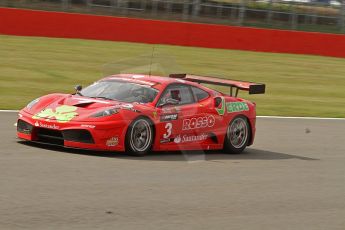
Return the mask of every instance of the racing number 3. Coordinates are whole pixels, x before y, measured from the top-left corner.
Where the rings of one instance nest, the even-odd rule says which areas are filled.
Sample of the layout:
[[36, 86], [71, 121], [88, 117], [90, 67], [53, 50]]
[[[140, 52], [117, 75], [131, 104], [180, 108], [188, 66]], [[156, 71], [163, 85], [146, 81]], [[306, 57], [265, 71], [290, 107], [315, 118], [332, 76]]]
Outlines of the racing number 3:
[[163, 138], [169, 138], [172, 132], [172, 123], [166, 123], [165, 127], [166, 131], [167, 132], [163, 134]]

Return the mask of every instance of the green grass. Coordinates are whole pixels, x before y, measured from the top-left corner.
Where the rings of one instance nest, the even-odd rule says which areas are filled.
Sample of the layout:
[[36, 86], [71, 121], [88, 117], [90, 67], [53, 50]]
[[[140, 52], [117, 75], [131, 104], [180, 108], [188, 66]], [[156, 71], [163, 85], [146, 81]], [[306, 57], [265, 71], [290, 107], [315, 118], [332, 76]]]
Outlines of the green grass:
[[[265, 95], [249, 95], [242, 91], [239, 95], [257, 102], [258, 115], [306, 116], [335, 117], [345, 117], [345, 59], [317, 56], [282, 54], [213, 49], [159, 45], [155, 45], [155, 57], [152, 71], [165, 73], [174, 72], [185, 72], [197, 74], [212, 75], [244, 80], [266, 83], [267, 91]], [[30, 37], [0, 36], [0, 109], [20, 109], [33, 99], [42, 95], [55, 92], [73, 92], [73, 86], [79, 83], [86, 85], [102, 77], [104, 72], [109, 73], [144, 65], [148, 65], [153, 46], [147, 44], [70, 39], [61, 39]], [[104, 69], [103, 64], [119, 62], [123, 64], [108, 65]], [[156, 62], [160, 62], [161, 70], [156, 70]], [[145, 53], [147, 56], [137, 57]], [[121, 60], [135, 57], [126, 61]]]

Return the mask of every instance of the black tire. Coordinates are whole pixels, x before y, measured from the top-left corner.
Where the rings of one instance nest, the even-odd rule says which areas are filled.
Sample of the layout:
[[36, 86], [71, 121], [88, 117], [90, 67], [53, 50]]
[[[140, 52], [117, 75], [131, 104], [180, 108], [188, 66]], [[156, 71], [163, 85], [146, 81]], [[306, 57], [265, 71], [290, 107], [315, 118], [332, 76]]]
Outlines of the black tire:
[[143, 156], [147, 154], [151, 149], [154, 138], [154, 131], [152, 122], [148, 119], [143, 117], [139, 117], [130, 124], [126, 133], [125, 144], [126, 153], [129, 155], [136, 156]]
[[247, 146], [250, 139], [250, 134], [251, 132], [249, 124], [247, 119], [245, 116], [239, 115], [234, 118], [230, 123], [226, 131], [226, 134], [224, 142], [224, 151], [228, 153], [234, 154], [238, 154], [242, 152], [246, 147]]

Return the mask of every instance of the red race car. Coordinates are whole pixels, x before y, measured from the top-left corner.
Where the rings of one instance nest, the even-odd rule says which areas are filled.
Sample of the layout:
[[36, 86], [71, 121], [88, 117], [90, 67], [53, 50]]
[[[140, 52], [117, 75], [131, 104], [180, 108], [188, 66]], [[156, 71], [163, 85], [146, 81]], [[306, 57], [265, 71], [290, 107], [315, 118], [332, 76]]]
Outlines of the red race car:
[[[129, 154], [139, 156], [145, 155], [149, 151], [200, 150], [212, 150], [223, 149], [227, 152], [234, 153], [239, 153], [254, 142], [256, 113], [255, 103], [236, 97], [239, 90], [245, 90], [252, 94], [265, 93], [265, 85], [256, 83], [222, 79], [184, 74], [172, 74], [168, 77], [130, 74], [120, 74], [106, 77], [83, 89], [77, 85], [75, 94], [50, 94], [34, 100], [19, 112], [19, 117], [17, 123], [17, 133], [18, 137], [25, 140], [74, 148], [115, 151], [124, 151]], [[228, 86], [230, 90], [230, 95], [224, 94], [201, 85], [200, 83]]]

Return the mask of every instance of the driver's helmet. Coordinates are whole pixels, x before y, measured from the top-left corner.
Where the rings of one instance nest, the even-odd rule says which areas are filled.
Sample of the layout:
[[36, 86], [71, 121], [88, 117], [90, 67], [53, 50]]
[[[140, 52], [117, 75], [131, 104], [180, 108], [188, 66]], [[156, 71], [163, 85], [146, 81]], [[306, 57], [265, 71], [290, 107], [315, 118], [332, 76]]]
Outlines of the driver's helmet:
[[176, 100], [180, 102], [181, 101], [180, 92], [179, 90], [171, 90], [171, 98]]

